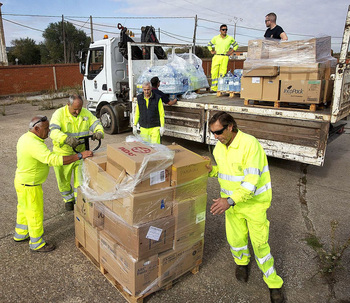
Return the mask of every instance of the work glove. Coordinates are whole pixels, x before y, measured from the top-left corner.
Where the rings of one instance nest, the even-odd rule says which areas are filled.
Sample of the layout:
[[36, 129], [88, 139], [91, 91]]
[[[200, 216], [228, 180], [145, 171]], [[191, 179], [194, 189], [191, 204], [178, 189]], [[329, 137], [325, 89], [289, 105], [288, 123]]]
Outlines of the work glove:
[[65, 143], [73, 148], [76, 148], [79, 144], [80, 146], [80, 141], [75, 137], [67, 136], [66, 140], [65, 138]]
[[92, 138], [93, 142], [95, 140], [101, 140], [103, 136], [102, 132], [95, 132], [97, 133], [93, 133]]
[[133, 127], [133, 135], [135, 135], [136, 137], [137, 133], [137, 127], [135, 124]]
[[163, 136], [165, 131], [165, 128], [164, 127], [160, 127], [160, 136]]

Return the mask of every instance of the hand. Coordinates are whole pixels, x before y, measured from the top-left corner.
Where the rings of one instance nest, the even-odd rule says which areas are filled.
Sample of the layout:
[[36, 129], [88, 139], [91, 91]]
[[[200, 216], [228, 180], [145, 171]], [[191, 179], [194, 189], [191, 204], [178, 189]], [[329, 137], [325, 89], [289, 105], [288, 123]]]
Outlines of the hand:
[[101, 140], [103, 136], [103, 133], [101, 132], [95, 132], [97, 133], [93, 133], [92, 138], [93, 142], [95, 140]]
[[135, 124], [133, 127], [133, 135], [135, 135], [136, 137], [137, 133], [137, 127]]
[[211, 54], [215, 55], [213, 54], [216, 54], [216, 51], [212, 50], [211, 53]]
[[81, 152], [81, 153], [83, 157], [83, 159], [90, 157], [94, 156], [93, 155], [93, 152], [88, 150], [86, 151]]
[[211, 158], [210, 160], [210, 158], [206, 156], [202, 156], [202, 158], [209, 161], [209, 164], [206, 164], [206, 169], [207, 167], [209, 174], [212, 170]]
[[165, 128], [164, 127], [160, 127], [160, 136], [163, 136], [165, 131]]
[[227, 201], [227, 198], [220, 198], [216, 199], [213, 199], [214, 203], [214, 204], [211, 206], [210, 211], [213, 215], [220, 214], [224, 213], [226, 210], [230, 208], [230, 206]]
[[65, 138], [65, 143], [70, 146], [70, 147], [75, 148], [79, 145], [80, 145], [80, 141], [75, 137], [67, 136], [66, 140]]

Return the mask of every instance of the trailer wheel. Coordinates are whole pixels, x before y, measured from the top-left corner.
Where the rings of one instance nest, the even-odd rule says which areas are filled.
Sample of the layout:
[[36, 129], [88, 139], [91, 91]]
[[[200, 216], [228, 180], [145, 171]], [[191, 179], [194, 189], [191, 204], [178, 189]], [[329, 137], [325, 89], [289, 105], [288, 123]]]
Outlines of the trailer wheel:
[[101, 110], [100, 116], [100, 120], [104, 129], [104, 131], [108, 134], [115, 134], [117, 131], [117, 119], [112, 109], [109, 105], [104, 105]]

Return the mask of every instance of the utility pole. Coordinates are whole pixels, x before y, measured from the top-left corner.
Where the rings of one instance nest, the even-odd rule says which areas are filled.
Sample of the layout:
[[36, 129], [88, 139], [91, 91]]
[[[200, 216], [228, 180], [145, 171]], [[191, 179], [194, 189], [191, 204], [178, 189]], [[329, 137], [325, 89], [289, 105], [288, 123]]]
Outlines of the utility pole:
[[93, 34], [93, 26], [92, 17], [90, 14], [90, 23], [91, 37], [91, 43], [95, 42], [94, 41]]
[[5, 38], [4, 33], [3, 23], [2, 19], [1, 6], [4, 4], [0, 3], [0, 66], [8, 66], [8, 60], [6, 50]]
[[196, 41], [196, 37], [197, 23], [197, 14], [195, 17], [194, 35], [193, 36], [193, 54], [195, 54]]
[[160, 43], [160, 28], [158, 28], [158, 40]]
[[229, 20], [234, 22], [234, 39], [236, 39], [236, 26], [239, 21], [241, 21], [242, 23], [243, 19], [242, 18], [234, 17], [233, 20]]
[[63, 45], [64, 59], [64, 63], [67, 63], [66, 48], [65, 30], [64, 23], [64, 15], [62, 15], [62, 35]]

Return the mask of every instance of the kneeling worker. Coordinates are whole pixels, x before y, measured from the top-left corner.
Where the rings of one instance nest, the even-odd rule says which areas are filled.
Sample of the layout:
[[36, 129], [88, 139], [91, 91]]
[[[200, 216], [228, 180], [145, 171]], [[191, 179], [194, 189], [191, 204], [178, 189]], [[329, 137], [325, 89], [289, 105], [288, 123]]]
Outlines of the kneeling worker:
[[43, 225], [43, 194], [42, 185], [45, 181], [49, 172], [49, 166], [60, 166], [69, 164], [77, 161], [81, 158], [84, 159], [93, 155], [92, 151], [83, 151], [80, 155], [76, 154], [67, 156], [61, 156], [54, 153], [49, 150], [44, 142], [49, 133], [49, 122], [46, 116], [36, 116], [31, 121], [29, 125], [29, 131], [20, 137], [17, 144], [17, 168], [14, 183], [18, 199], [17, 212], [17, 216], [14, 239], [18, 243], [29, 239], [29, 248], [36, 252], [48, 252], [54, 250], [55, 246], [44, 241], [42, 237], [44, 232]]
[[160, 144], [160, 136], [163, 136], [164, 132], [165, 117], [163, 104], [160, 96], [156, 94], [151, 91], [151, 82], [144, 82], [142, 86], [143, 90], [143, 93], [137, 96], [137, 104], [135, 112], [133, 130], [135, 136], [137, 132], [137, 123], [141, 124], [140, 125], [140, 134], [143, 139], [148, 142], [152, 143], [156, 143]]

